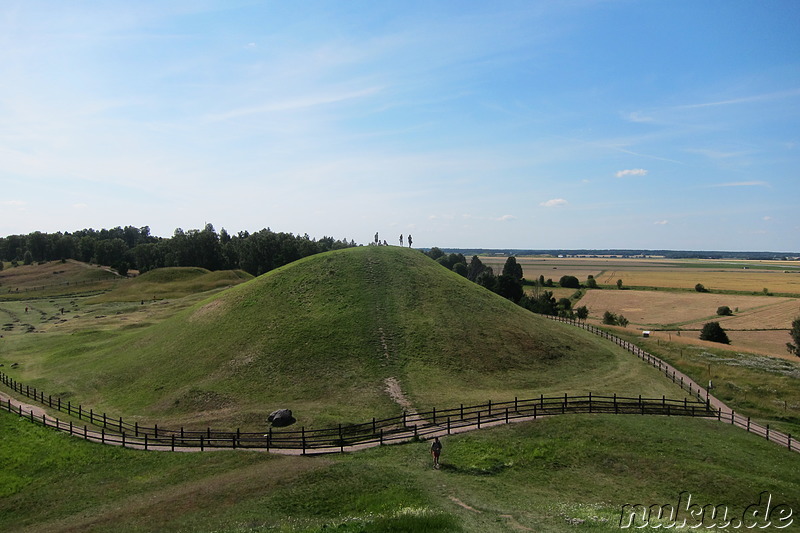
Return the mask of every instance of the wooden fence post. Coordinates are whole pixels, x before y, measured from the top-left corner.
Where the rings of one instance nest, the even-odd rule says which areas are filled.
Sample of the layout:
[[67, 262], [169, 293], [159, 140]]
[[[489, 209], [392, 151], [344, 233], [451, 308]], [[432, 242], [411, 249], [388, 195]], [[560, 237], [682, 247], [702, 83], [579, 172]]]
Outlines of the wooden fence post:
[[481, 413], [479, 410], [477, 413], [477, 428], [480, 429], [481, 421]]

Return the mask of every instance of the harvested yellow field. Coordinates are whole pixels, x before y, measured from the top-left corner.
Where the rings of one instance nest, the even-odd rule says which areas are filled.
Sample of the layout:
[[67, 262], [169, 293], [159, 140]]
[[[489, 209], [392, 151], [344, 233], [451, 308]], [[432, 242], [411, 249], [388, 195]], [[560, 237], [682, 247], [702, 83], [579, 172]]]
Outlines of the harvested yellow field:
[[[787, 301], [775, 298], [769, 298], [776, 301], [766, 305], [749, 310], [742, 308], [732, 316], [719, 316], [715, 318], [725, 330], [741, 330], [790, 329], [792, 320], [800, 316], [800, 299], [791, 299]], [[685, 325], [688, 328], [702, 328], [704, 321]], [[734, 309], [730, 304], [724, 304]]]
[[[772, 293], [800, 295], [800, 261], [767, 261], [676, 259], [596, 257], [528, 257], [517, 257], [517, 263], [521, 265], [525, 279], [533, 280], [543, 276], [556, 282], [564, 275], [574, 275], [584, 284], [589, 275], [593, 275], [600, 285], [615, 286], [619, 279], [623, 279], [623, 286], [653, 287], [691, 290], [699, 283], [711, 290], [729, 290], [762, 293], [765, 288]], [[481, 262], [493, 268], [495, 274], [501, 274], [507, 256], [480, 256]]]
[[777, 314], [789, 320], [782, 325], [774, 326], [781, 320], [774, 315], [769, 326], [762, 325], [759, 329], [765, 329], [769, 327], [789, 327], [795, 310], [800, 306], [800, 300], [791, 298], [688, 292], [613, 290], [589, 290], [577, 305], [586, 305], [592, 318], [601, 319], [605, 311], [623, 315], [634, 325], [653, 327], [666, 327], [689, 324], [708, 321], [723, 318], [716, 315], [717, 308], [726, 304], [732, 309], [739, 308], [739, 312], [744, 318], [749, 312], [762, 311], [782, 303]]
[[599, 285], [615, 285], [619, 279], [623, 279], [623, 286], [693, 289], [699, 283], [709, 290], [727, 290], [753, 292], [762, 292], [765, 287], [772, 293], [793, 294], [800, 294], [800, 273], [779, 271], [733, 270], [693, 269], [672, 270], [664, 268], [649, 270], [620, 270], [604, 271], [601, 275], [596, 277]]

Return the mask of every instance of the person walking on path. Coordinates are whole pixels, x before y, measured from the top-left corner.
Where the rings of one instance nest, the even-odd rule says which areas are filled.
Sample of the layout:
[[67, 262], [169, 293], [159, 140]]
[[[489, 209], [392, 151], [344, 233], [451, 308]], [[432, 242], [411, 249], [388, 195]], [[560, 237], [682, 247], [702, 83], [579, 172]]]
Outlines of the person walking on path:
[[439, 459], [442, 449], [442, 445], [438, 437], [435, 437], [433, 442], [431, 446], [431, 454], [433, 458], [433, 467], [438, 470], [439, 467]]

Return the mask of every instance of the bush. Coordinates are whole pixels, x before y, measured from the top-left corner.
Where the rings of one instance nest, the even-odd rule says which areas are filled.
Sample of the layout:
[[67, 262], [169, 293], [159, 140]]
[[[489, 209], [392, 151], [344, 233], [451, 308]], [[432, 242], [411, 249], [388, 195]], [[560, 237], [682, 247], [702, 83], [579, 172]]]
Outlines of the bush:
[[559, 285], [564, 288], [580, 288], [580, 283], [577, 277], [569, 275], [566, 275], [561, 277], [559, 281]]
[[703, 284], [699, 283], [695, 285], [695, 290], [702, 293], [709, 292], [708, 289], [705, 288]]
[[616, 315], [609, 311], [605, 311], [603, 318], [603, 324], [612, 325], [619, 325], [626, 328], [629, 323], [628, 319], [621, 315]]
[[716, 310], [717, 315], [724, 316], [731, 316], [734, 314], [729, 306], [721, 306]]
[[591, 289], [595, 289], [598, 287], [595, 279], [593, 275], [589, 275], [587, 279], [586, 286], [586, 287]]
[[795, 355], [800, 356], [800, 317], [793, 319], [792, 326], [790, 331], [790, 335], [794, 343], [787, 343], [787, 350], [791, 353]]
[[731, 344], [725, 331], [718, 322], [709, 322], [704, 325], [700, 334], [700, 339], [715, 342], [726, 344]]

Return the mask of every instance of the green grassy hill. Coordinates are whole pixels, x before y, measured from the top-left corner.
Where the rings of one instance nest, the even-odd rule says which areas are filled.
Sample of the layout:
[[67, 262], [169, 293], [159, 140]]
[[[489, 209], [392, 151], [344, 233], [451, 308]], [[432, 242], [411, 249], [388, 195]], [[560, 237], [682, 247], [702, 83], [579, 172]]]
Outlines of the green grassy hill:
[[180, 298], [188, 295], [231, 286], [250, 280], [253, 276], [241, 270], [226, 270], [213, 272], [203, 268], [193, 267], [171, 267], [156, 269], [126, 281], [107, 293], [92, 298], [92, 303], [174, 298]]
[[[417, 251], [395, 247], [364, 247], [336, 251], [309, 257], [213, 295], [155, 324], [132, 328], [102, 329], [89, 327], [82, 331], [38, 337], [12, 356], [22, 364], [13, 377], [70, 400], [111, 414], [175, 425], [254, 428], [263, 425], [266, 415], [275, 408], [290, 407], [301, 425], [316, 427], [394, 416], [403, 410], [386, 392], [386, 378], [395, 377], [413, 406], [419, 409], [531, 397], [544, 393], [611, 393], [682, 397], [682, 392], [632, 356], [583, 331], [535, 315], [445, 269]], [[142, 276], [141, 284], [162, 282], [164, 275], [176, 277], [164, 286], [192, 282], [209, 274], [182, 269]], [[8, 352], [0, 360], [12, 361]]]

